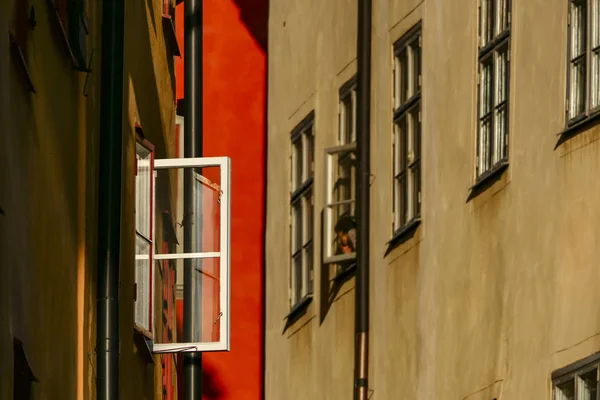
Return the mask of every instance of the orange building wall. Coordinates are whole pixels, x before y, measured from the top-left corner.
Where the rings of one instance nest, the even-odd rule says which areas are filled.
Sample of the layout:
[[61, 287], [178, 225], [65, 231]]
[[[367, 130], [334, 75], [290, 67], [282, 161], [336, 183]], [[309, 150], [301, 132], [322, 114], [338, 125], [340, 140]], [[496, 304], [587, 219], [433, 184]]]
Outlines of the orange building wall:
[[[268, 0], [204, 0], [204, 119], [203, 156], [228, 156], [232, 158], [231, 281], [231, 351], [227, 353], [204, 353], [203, 360], [205, 399], [261, 399], [263, 390], [263, 246], [265, 165], [267, 33], [268, 21]], [[182, 58], [176, 62], [176, 75], [177, 99], [184, 98], [184, 54], [183, 3], [176, 8], [176, 27]]]

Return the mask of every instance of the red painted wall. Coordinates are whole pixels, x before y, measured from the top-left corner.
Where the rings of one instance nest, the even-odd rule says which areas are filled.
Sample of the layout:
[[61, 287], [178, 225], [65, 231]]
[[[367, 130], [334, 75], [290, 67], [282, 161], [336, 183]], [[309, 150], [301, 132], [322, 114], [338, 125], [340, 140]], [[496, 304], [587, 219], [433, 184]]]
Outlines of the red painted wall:
[[[231, 279], [231, 351], [227, 353], [206, 353], [203, 357], [203, 370], [205, 374], [205, 399], [261, 399], [263, 390], [263, 268], [265, 147], [266, 117], [268, 0], [204, 0], [204, 121], [203, 156], [228, 156], [232, 158]], [[184, 98], [183, 63], [183, 57], [176, 63], [177, 99]], [[176, 8], [176, 23], [180, 49], [184, 51], [183, 28], [183, 3]]]

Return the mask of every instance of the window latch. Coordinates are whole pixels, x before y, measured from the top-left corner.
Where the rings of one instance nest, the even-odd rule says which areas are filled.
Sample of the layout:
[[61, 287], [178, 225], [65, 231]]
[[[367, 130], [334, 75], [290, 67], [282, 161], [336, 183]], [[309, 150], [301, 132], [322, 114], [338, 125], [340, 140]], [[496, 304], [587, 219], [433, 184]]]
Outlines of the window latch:
[[224, 192], [222, 191], [224, 190], [220, 190], [219, 194], [218, 203], [219, 204], [221, 204], [221, 199]]

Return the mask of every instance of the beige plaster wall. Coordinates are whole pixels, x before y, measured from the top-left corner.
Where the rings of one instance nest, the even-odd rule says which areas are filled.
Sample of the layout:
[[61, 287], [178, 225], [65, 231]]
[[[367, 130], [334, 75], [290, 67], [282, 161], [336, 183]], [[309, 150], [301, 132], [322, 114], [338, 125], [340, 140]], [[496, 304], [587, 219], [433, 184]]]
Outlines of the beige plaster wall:
[[[566, 3], [536, 0], [512, 2], [509, 167], [500, 179], [480, 195], [467, 201], [474, 178], [477, 106], [477, 2], [472, 0], [441, 0], [409, 1], [373, 0], [372, 84], [371, 289], [370, 384], [374, 399], [550, 399], [551, 391], [550, 372], [600, 350], [600, 316], [593, 307], [600, 299], [594, 284], [600, 277], [597, 258], [600, 236], [596, 227], [600, 189], [597, 180], [600, 128], [592, 128], [554, 149], [564, 125], [566, 66]], [[355, 70], [356, 2], [298, 2], [281, 0], [271, 5], [270, 23], [268, 188], [267, 197], [267, 313], [266, 398], [349, 399], [352, 392], [354, 310], [353, 280], [346, 282], [332, 306], [324, 313], [327, 291], [322, 291], [324, 275], [318, 253], [315, 257], [315, 297], [305, 316], [282, 333], [289, 308], [289, 211], [290, 131], [310, 110], [315, 110], [316, 151], [315, 206], [318, 213], [323, 209], [325, 184], [323, 149], [334, 144], [337, 133], [337, 90]], [[392, 44], [420, 20], [423, 31], [423, 184], [422, 223], [413, 237], [386, 254], [391, 228]], [[320, 248], [320, 220], [316, 220], [316, 247]]]

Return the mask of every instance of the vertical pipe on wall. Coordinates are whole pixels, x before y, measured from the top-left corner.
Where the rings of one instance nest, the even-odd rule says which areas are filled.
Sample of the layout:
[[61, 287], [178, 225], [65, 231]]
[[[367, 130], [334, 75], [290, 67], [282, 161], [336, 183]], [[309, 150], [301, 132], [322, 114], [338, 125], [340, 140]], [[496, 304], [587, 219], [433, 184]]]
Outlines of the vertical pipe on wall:
[[[202, 66], [203, 56], [202, 29], [203, 7], [202, 0], [185, 0], [184, 5], [184, 78], [185, 84], [184, 95], [185, 101], [184, 148], [184, 158], [190, 158], [202, 156], [202, 137], [203, 119], [202, 106], [203, 86], [202, 77], [203, 71]], [[200, 341], [201, 327], [201, 282], [195, 271], [195, 263], [199, 260], [185, 259], [184, 264], [184, 342], [191, 342]], [[202, 354], [198, 352], [184, 353], [183, 370], [183, 396], [185, 400], [200, 400], [202, 396]], [[193, 217], [195, 211], [194, 178], [194, 170], [187, 168], [184, 173], [184, 242], [184, 252], [194, 252], [193, 234], [194, 228], [193, 222], [198, 219]]]
[[120, 359], [119, 318], [120, 243], [121, 211], [122, 147], [124, 55], [123, 41], [124, 37], [124, 0], [103, 1], [102, 31], [101, 94], [100, 115], [99, 170], [99, 197], [97, 289], [97, 400], [114, 400], [119, 398], [119, 363]]
[[371, 61], [371, 30], [372, 4], [371, 0], [358, 0], [357, 59], [358, 70], [357, 77], [357, 134], [357, 162], [358, 166], [357, 181], [358, 200], [356, 213], [357, 217], [357, 262], [355, 308], [355, 351], [354, 396], [355, 400], [368, 400], [368, 344], [369, 322], [369, 250], [370, 242], [369, 238], [370, 200], [370, 123]]

